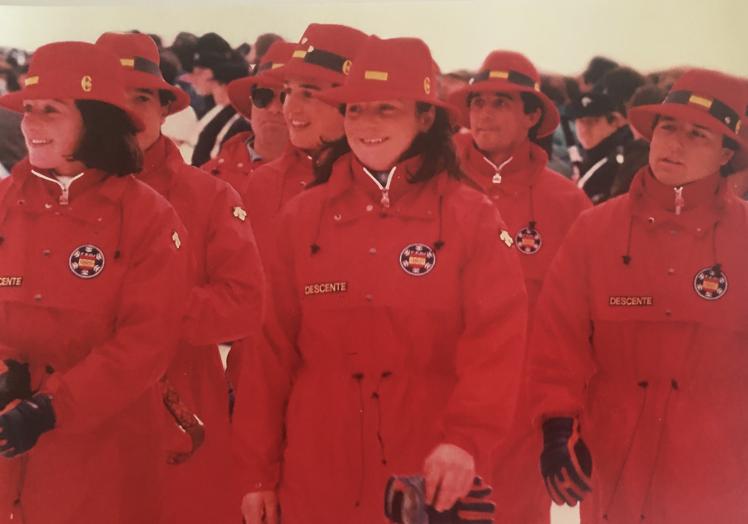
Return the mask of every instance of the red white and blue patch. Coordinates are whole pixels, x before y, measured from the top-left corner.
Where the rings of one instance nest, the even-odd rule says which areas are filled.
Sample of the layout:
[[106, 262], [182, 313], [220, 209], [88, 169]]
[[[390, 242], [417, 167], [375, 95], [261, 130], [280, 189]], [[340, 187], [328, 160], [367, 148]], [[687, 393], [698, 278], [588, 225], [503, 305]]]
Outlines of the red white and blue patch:
[[407, 273], [414, 276], [424, 276], [433, 270], [436, 262], [436, 255], [434, 250], [428, 245], [417, 243], [413, 243], [404, 248], [400, 255], [400, 267]]
[[518, 232], [515, 238], [515, 244], [520, 253], [527, 255], [532, 255], [537, 253], [542, 247], [542, 238], [540, 234], [535, 228], [525, 227]]
[[724, 296], [728, 288], [728, 281], [724, 272], [717, 267], [712, 266], [701, 270], [696, 275], [694, 279], [694, 288], [697, 294], [702, 298], [708, 300], [716, 300]]
[[86, 244], [75, 249], [71, 254], [69, 258], [69, 266], [72, 272], [80, 278], [87, 279], [95, 277], [101, 273], [105, 264], [105, 258], [102, 251], [94, 245]]

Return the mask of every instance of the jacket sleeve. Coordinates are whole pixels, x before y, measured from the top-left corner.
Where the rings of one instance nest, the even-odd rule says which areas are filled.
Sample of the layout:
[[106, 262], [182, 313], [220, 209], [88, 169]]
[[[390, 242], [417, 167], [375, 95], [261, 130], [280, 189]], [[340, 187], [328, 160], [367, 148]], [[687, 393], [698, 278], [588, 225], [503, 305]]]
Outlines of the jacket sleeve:
[[154, 215], [140, 207], [129, 211], [130, 221], [149, 220], [149, 224], [139, 229], [132, 229], [124, 233], [130, 238], [125, 261], [129, 264], [122, 280], [111, 338], [92, 349], [87, 356], [69, 370], [52, 373], [41, 391], [52, 394], [57, 423], [57, 430], [74, 433], [88, 432], [123, 410], [153, 387], [165, 372], [175, 350], [179, 334], [179, 326], [191, 280], [191, 265], [185, 229], [172, 208], [164, 200], [163, 207]]
[[557, 416], [577, 416], [583, 408], [585, 387], [594, 369], [591, 350], [592, 325], [589, 292], [589, 272], [587, 263], [590, 253], [586, 240], [589, 233], [590, 213], [583, 213], [574, 224], [551, 264], [537, 305], [534, 325], [528, 351], [530, 389], [531, 393], [531, 415], [535, 424], [540, 426], [545, 418]]
[[476, 461], [483, 461], [508, 431], [513, 419], [519, 389], [526, 344], [527, 298], [523, 276], [514, 246], [504, 239], [512, 238], [502, 234], [506, 229], [495, 207], [486, 199], [476, 217], [477, 223], [466, 231], [474, 231], [462, 271], [463, 313], [464, 330], [458, 342], [456, 354], [457, 383], [449, 400], [443, 422], [445, 441], [457, 445], [472, 454]]
[[[272, 260], [268, 272], [268, 305], [264, 319], [262, 334], [257, 343], [248, 347], [241, 361], [241, 387], [238, 391], [233, 418], [232, 446], [242, 493], [275, 489], [279, 480], [284, 444], [284, 429], [286, 408], [295, 373], [301, 361], [296, 344], [301, 314], [297, 290], [292, 248], [287, 242], [277, 242], [275, 254], [265, 259]], [[284, 218], [279, 229], [278, 239], [289, 239], [294, 238], [288, 226], [288, 220]]]
[[233, 341], [258, 333], [260, 326], [264, 294], [264, 275], [251, 226], [240, 197], [228, 184], [221, 184], [221, 188], [216, 197], [207, 221], [210, 225], [205, 248], [207, 282], [193, 288], [190, 295], [183, 330], [183, 339], [194, 345], [202, 345]]

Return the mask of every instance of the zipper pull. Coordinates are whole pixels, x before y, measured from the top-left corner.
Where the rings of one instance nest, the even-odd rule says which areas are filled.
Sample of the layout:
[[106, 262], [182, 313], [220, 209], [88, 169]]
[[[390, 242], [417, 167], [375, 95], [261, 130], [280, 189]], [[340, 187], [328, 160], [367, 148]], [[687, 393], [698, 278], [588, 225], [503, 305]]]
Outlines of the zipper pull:
[[382, 189], [382, 196], [380, 202], [381, 206], [385, 208], [389, 208], [390, 206], [389, 189]]
[[67, 206], [69, 203], [69, 185], [65, 184], [61, 186], [61, 193], [58, 199], [58, 201], [59, 205], [63, 206]]
[[496, 172], [492, 179], [492, 183], [495, 184], [501, 184], [502, 180], [501, 174], [497, 172]]
[[682, 194], [683, 192], [683, 186], [674, 187], [675, 197], [674, 203], [675, 207], [675, 214], [680, 215], [685, 205], [685, 200]]

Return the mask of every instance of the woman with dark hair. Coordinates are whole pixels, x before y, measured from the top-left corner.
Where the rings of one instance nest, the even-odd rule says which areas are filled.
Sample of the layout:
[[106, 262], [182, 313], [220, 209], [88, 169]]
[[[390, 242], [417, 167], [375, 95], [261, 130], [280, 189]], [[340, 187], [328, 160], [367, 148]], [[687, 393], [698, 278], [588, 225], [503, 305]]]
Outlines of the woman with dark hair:
[[4, 364], [0, 373], [0, 476], [2, 516], [28, 523], [106, 522], [111, 523], [154, 522], [159, 512], [163, 446], [160, 441], [164, 414], [157, 384], [173, 355], [188, 286], [188, 257], [182, 245], [183, 227], [169, 203], [131, 175], [144, 163], [134, 134], [143, 126], [139, 118], [128, 110], [116, 57], [86, 42], [64, 42], [42, 46], [34, 55], [23, 90], [0, 98], [0, 106], [25, 113], [21, 124], [30, 156], [14, 167], [11, 177], [0, 182], [0, 356]]
[[265, 324], [265, 337], [254, 351], [246, 353], [235, 415], [235, 448], [244, 495], [242, 508], [247, 524], [278, 523], [278, 504], [284, 524], [344, 522], [382, 523], [382, 495], [390, 475], [423, 473], [426, 502], [438, 511], [447, 510], [470, 490], [476, 471], [487, 472], [490, 453], [506, 432], [514, 409], [523, 355], [527, 301], [518, 260], [497, 211], [487, 198], [461, 182], [452, 145], [446, 105], [436, 96], [435, 70], [429, 49], [421, 40], [410, 38], [384, 40], [371, 36], [355, 59], [344, 86], [324, 91], [318, 96], [336, 105], [343, 104], [346, 141], [334, 144], [317, 172], [316, 184], [288, 203], [281, 219], [278, 250], [268, 268], [274, 308]]
[[748, 235], [748, 205], [733, 194], [724, 175], [737, 150], [748, 148], [748, 141], [739, 135], [746, 102], [739, 80], [715, 71], [693, 69], [679, 78], [662, 103], [633, 107], [629, 113], [631, 125], [650, 143], [648, 164], [636, 173], [629, 192], [583, 213], [570, 230], [549, 269], [537, 307], [529, 358], [535, 421], [541, 427], [545, 445], [539, 461], [548, 491], [557, 503], [574, 505], [582, 498], [582, 523], [651, 522], [662, 524], [732, 523], [748, 521], [745, 494], [748, 490], [748, 413], [744, 406], [748, 393]]

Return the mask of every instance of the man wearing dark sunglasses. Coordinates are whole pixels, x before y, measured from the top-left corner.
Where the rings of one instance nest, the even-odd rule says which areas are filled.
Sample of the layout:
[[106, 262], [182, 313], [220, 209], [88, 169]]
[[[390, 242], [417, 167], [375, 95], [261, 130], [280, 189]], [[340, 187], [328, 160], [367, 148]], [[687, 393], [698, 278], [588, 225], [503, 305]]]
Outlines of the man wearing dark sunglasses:
[[229, 183], [241, 193], [246, 186], [249, 174], [260, 166], [281, 156], [288, 146], [288, 133], [282, 110], [282, 81], [277, 71], [291, 56], [296, 44], [276, 41], [254, 69], [251, 76], [235, 80], [228, 85], [229, 99], [238, 112], [251, 122], [252, 130], [237, 134], [223, 144], [217, 157], [203, 165], [203, 169]]

